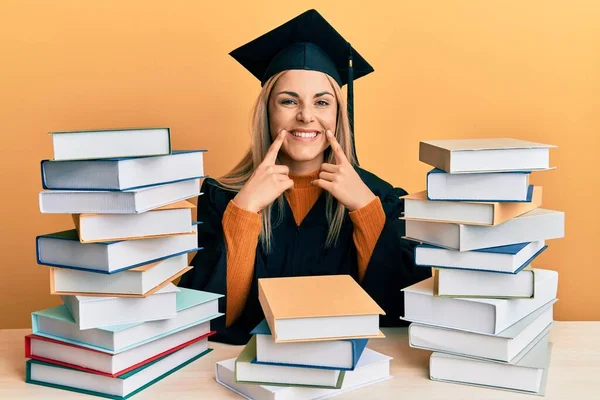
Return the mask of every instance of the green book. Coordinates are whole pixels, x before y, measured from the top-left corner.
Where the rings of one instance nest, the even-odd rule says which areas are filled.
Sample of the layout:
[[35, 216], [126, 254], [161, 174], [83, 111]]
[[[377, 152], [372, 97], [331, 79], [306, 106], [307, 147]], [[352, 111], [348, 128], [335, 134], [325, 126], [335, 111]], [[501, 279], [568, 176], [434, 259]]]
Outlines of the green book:
[[256, 336], [253, 336], [235, 361], [235, 378], [238, 383], [242, 383], [262, 385], [285, 386], [293, 386], [317, 388], [340, 389], [343, 383], [345, 375], [345, 371], [338, 370], [327, 368], [316, 368], [300, 366], [286, 366], [263, 364], [256, 363]]

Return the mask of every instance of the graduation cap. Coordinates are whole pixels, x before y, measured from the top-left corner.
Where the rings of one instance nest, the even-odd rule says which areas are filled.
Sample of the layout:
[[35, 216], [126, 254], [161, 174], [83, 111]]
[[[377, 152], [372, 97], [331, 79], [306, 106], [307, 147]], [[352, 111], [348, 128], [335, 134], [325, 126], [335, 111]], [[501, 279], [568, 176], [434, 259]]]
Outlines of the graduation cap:
[[320, 71], [330, 76], [341, 86], [348, 83], [347, 97], [348, 113], [351, 131], [352, 151], [358, 163], [354, 141], [353, 92], [353, 81], [374, 71], [372, 67], [316, 10], [312, 9], [305, 12], [287, 22], [229, 53], [241, 64], [260, 81], [262, 86], [274, 75], [285, 70], [300, 69]]

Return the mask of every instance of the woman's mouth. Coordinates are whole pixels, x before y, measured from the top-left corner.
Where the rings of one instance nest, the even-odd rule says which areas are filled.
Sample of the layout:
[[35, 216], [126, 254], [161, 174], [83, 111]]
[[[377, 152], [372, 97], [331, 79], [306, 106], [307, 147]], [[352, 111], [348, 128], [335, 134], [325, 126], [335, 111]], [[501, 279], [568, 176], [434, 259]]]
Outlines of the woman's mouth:
[[321, 133], [318, 131], [303, 131], [293, 130], [295, 131], [291, 131], [291, 135], [294, 139], [302, 141], [309, 142], [315, 140]]

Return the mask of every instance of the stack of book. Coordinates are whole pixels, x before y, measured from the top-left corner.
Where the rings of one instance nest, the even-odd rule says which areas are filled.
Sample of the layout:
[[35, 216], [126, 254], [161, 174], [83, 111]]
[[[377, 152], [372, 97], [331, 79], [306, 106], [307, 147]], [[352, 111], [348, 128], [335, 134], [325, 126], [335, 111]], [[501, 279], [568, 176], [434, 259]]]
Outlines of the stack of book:
[[385, 313], [349, 275], [326, 276], [278, 278], [259, 279], [259, 300], [266, 318], [252, 332], [253, 336], [237, 358], [216, 363], [216, 381], [248, 399], [277, 399], [281, 398], [310, 399], [328, 397], [390, 378], [390, 358], [366, 347], [369, 338], [384, 338], [379, 328], [379, 315]]
[[557, 301], [558, 273], [551, 270], [532, 268], [535, 258], [547, 248], [545, 241], [564, 237], [564, 212], [542, 209], [542, 188], [529, 185], [530, 172], [550, 169], [549, 150], [554, 146], [511, 139], [482, 139], [478, 140], [444, 140], [420, 142], [420, 160], [436, 168], [427, 174], [427, 191], [405, 196], [406, 238], [422, 242], [415, 248], [415, 264], [419, 267], [434, 268], [434, 277], [403, 289], [405, 296], [405, 319], [412, 322], [409, 328], [409, 346], [433, 351], [430, 360], [430, 378], [434, 380], [510, 390], [539, 395], [544, 394], [551, 348], [548, 337], [553, 319], [553, 304]]
[[200, 250], [192, 211], [196, 206], [185, 200], [199, 195], [199, 181], [203, 176], [203, 151], [171, 151], [170, 128], [64, 132], [52, 132], [54, 159], [41, 162], [43, 189], [39, 196], [40, 208], [43, 213], [67, 213], [73, 216], [75, 229], [39, 236], [36, 243], [38, 264], [49, 266], [51, 293], [61, 297], [63, 305], [32, 313], [32, 334], [25, 337], [26, 382], [110, 398], [128, 398], [209, 352], [210, 321], [222, 315], [218, 311], [218, 299], [221, 295], [176, 287], [172, 281], [191, 269], [188, 265], [188, 253]]

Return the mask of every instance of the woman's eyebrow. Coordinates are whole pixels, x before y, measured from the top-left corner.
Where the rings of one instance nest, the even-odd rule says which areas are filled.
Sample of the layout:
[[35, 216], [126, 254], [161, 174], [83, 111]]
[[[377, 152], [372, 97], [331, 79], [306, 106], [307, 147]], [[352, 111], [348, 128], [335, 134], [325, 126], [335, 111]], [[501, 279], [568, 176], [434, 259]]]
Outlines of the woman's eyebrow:
[[[298, 93], [291, 91], [282, 91], [278, 93], [277, 94], [277, 95], [286, 94], [293, 97], [298, 98], [300, 97]], [[313, 97], [315, 98], [320, 97], [325, 95], [329, 95], [333, 97], [335, 96], [331, 93], [326, 91], [323, 92], [320, 92], [315, 94]]]

